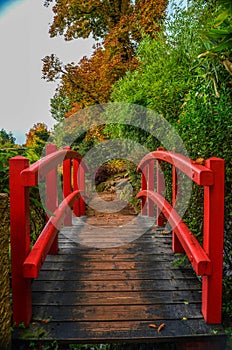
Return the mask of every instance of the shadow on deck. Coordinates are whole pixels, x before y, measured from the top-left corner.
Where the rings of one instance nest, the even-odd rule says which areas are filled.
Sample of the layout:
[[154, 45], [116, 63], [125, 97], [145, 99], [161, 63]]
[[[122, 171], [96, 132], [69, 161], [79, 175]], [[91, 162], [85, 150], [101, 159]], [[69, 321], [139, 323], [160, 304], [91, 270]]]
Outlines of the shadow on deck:
[[[95, 230], [92, 225], [86, 225], [82, 219], [76, 219], [74, 226], [63, 228], [59, 235], [59, 245], [60, 249], [58, 255], [51, 255], [47, 257], [38, 279], [33, 281], [33, 317], [29, 329], [15, 329], [13, 342], [15, 346], [22, 343], [29, 344], [32, 340], [43, 344], [55, 340], [62, 344], [131, 342], [138, 343], [145, 343], [149, 342], [153, 344], [168, 343], [175, 344], [175, 349], [213, 349], [225, 349], [225, 335], [220, 325], [206, 325], [201, 312], [201, 283], [192, 270], [191, 266], [177, 267], [175, 263], [176, 257], [172, 254], [171, 243], [171, 235], [156, 227], [145, 229], [143, 217], [138, 217], [136, 222], [132, 221], [129, 225], [101, 227], [102, 225]], [[141, 230], [137, 229], [140, 224]]]

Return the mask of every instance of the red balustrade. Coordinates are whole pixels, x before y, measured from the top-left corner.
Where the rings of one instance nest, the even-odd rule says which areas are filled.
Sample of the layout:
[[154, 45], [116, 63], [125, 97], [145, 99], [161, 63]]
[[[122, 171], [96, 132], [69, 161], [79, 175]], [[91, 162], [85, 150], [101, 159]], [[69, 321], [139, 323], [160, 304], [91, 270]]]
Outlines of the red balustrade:
[[[32, 313], [32, 303], [31, 280], [37, 277], [47, 254], [56, 254], [58, 250], [58, 235], [62, 222], [71, 226], [71, 208], [75, 206], [75, 214], [79, 216], [85, 215], [85, 203], [83, 197], [85, 186], [85, 174], [88, 170], [79, 153], [68, 148], [57, 151], [56, 146], [51, 144], [46, 147], [46, 156], [32, 165], [29, 165], [29, 160], [21, 156], [17, 156], [9, 160], [10, 168], [9, 180], [10, 184], [10, 219], [11, 241], [12, 281], [13, 319], [16, 325], [23, 323], [28, 327]], [[44, 177], [46, 185], [46, 197], [45, 204], [47, 211], [47, 223], [33, 247], [30, 249], [30, 218], [29, 195], [29, 187], [38, 185]], [[58, 192], [57, 188], [58, 166], [63, 163], [63, 201], [58, 206]], [[73, 172], [73, 180], [70, 179]]]
[[[207, 323], [212, 324], [221, 324], [222, 296], [223, 247], [224, 233], [224, 160], [214, 157], [206, 160], [204, 165], [198, 164], [182, 155], [167, 151], [160, 148], [156, 151], [148, 154], [141, 160], [137, 170], [142, 172], [142, 191], [136, 196], [142, 199], [142, 215], [147, 215], [152, 216], [154, 204], [158, 207], [156, 222], [158, 226], [164, 224], [163, 217], [167, 219], [172, 227], [172, 248], [175, 253], [185, 252], [187, 255], [197, 275], [202, 276], [202, 313]], [[184, 173], [194, 182], [199, 185], [204, 187], [204, 217], [203, 244], [202, 246], [188, 228], [174, 208], [178, 199], [177, 195], [178, 185], [177, 169]], [[172, 205], [163, 197], [164, 185], [164, 177], [160, 167], [161, 162], [165, 162], [172, 165]], [[156, 192], [154, 189], [154, 161], [156, 159]]]

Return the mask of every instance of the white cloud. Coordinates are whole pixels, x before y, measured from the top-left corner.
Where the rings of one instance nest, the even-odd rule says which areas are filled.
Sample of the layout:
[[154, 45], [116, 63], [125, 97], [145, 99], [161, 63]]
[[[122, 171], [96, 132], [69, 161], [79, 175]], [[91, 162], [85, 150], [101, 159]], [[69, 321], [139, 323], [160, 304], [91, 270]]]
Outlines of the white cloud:
[[49, 24], [52, 20], [52, 9], [43, 7], [43, 0], [25, 0], [18, 3], [11, 9], [6, 12], [0, 19], [0, 42], [1, 46], [0, 63], [0, 127], [13, 132], [16, 136], [23, 135], [37, 122], [43, 122], [51, 128], [54, 122], [49, 112], [50, 106], [50, 98], [53, 96], [56, 84], [48, 83], [41, 79], [42, 58], [50, 53], [54, 53], [64, 62], [78, 62], [82, 56], [91, 54], [93, 39], [80, 40], [65, 42], [63, 38], [50, 38], [48, 32], [49, 28]]

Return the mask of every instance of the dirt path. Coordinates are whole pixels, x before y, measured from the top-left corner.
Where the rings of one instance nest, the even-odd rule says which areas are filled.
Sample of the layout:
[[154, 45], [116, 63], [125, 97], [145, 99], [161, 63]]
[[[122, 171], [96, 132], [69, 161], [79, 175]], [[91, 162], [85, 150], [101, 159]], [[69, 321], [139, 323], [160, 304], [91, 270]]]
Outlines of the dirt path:
[[108, 227], [116, 226], [120, 226], [125, 224], [131, 221], [137, 215], [131, 204], [124, 202], [117, 198], [115, 193], [101, 192], [90, 201], [87, 207], [87, 216], [88, 216], [87, 220], [88, 224], [95, 226], [110, 226]]

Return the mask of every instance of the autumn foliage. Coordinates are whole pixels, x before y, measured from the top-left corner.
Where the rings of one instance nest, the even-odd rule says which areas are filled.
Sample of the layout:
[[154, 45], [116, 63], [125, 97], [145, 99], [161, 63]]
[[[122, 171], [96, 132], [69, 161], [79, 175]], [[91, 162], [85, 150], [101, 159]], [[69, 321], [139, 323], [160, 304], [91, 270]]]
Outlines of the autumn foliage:
[[50, 133], [47, 128], [47, 126], [43, 123], [37, 123], [32, 127], [26, 135], [26, 147], [32, 148], [36, 150], [36, 152], [41, 153], [46, 142], [50, 135]]
[[[48, 0], [44, 2], [47, 7], [51, 3], [55, 3], [53, 7], [54, 19], [50, 29], [50, 35], [53, 37], [57, 35], [64, 35], [66, 40], [70, 40], [78, 38], [86, 38], [92, 35], [95, 40], [105, 40], [113, 28], [118, 33], [118, 37], [122, 40], [137, 40], [141, 33], [143, 32], [152, 34], [158, 28], [160, 19], [162, 19], [168, 2], [167, 0], [137, 0], [133, 1], [129, 0], [68, 0]], [[124, 38], [120, 35], [124, 33]]]
[[43, 78], [50, 82], [60, 78], [60, 84], [58, 90], [58, 94], [65, 94], [68, 98], [73, 106], [72, 111], [67, 111], [66, 116], [68, 116], [79, 109], [95, 104], [100, 104], [108, 101], [114, 83], [124, 76], [126, 72], [134, 70], [138, 64], [135, 54], [135, 50], [144, 32], [153, 37], [160, 28], [167, 4], [167, 0], [139, 0], [135, 1], [125, 0], [88, 0], [84, 1], [80, 0], [46, 0], [45, 5], [53, 4], [54, 19], [49, 30], [52, 37], [58, 35], [64, 35], [66, 40], [71, 40], [77, 38], [86, 38], [92, 36], [96, 41], [101, 40], [100, 44], [96, 44], [91, 58], [84, 57], [78, 64], [69, 64], [63, 65], [55, 55], [46, 56], [43, 60]]

